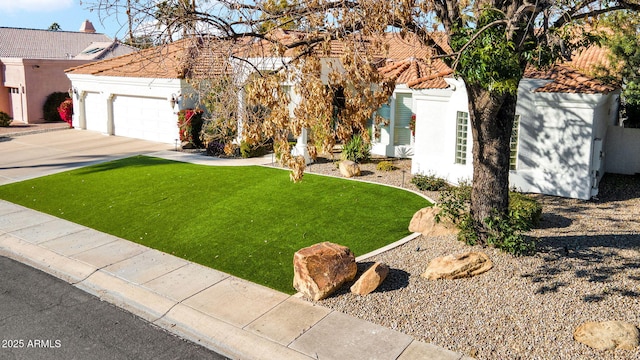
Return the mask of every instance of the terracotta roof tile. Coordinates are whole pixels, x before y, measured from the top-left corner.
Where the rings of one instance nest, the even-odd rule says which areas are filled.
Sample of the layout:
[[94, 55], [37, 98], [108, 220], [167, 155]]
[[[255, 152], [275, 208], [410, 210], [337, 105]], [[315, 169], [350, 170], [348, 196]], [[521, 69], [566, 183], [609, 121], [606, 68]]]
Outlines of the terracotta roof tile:
[[432, 60], [428, 60], [412, 58], [408, 58], [400, 61], [391, 62], [387, 65], [379, 69], [379, 72], [388, 79], [393, 79], [396, 83], [405, 84], [411, 88], [416, 89], [443, 89], [449, 87], [444, 78], [452, 73], [451, 69], [439, 59]]
[[604, 83], [594, 78], [588, 76], [575, 69], [570, 63], [553, 66], [550, 70], [537, 70], [533, 68], [529, 68], [525, 73], [525, 78], [553, 80], [551, 82], [535, 90], [537, 92], [575, 93], [593, 94], [600, 93], [608, 93], [615, 90], [615, 86]]
[[[171, 44], [100, 62], [85, 65], [66, 70], [70, 73], [112, 76], [162, 78], [203, 78], [223, 74], [230, 72], [229, 59], [230, 55], [241, 57], [274, 57], [277, 49], [269, 42], [263, 39], [241, 39], [233, 44], [212, 39], [202, 39], [195, 41], [185, 39]], [[382, 41], [388, 49], [387, 55], [380, 54], [380, 59], [387, 63], [378, 69], [384, 76], [415, 89], [441, 89], [449, 87], [444, 78], [452, 74], [452, 70], [440, 59], [431, 59], [434, 53], [433, 48], [421, 45], [415, 37], [409, 36], [403, 38], [396, 34], [387, 34]], [[586, 68], [592, 67], [606, 58], [606, 52], [598, 49], [588, 49], [574, 56], [573, 62], [557, 65], [547, 72], [528, 68], [524, 76], [528, 78], [548, 79], [554, 81], [535, 91], [542, 92], [589, 93], [608, 93], [616, 88], [601, 82], [587, 74]], [[287, 43], [303, 40], [306, 34], [298, 32], [280, 31], [272, 35]], [[344, 53], [345, 42], [332, 41], [326, 49], [328, 56], [337, 57]]]
[[211, 75], [220, 75], [226, 72], [226, 67], [229, 57], [224, 51], [229, 47], [219, 42], [214, 44], [207, 40], [196, 41], [182, 40], [166, 45], [147, 49], [134, 53], [107, 60], [87, 64], [65, 70], [69, 74], [89, 74], [99, 76], [137, 77], [158, 78], [204, 78]]

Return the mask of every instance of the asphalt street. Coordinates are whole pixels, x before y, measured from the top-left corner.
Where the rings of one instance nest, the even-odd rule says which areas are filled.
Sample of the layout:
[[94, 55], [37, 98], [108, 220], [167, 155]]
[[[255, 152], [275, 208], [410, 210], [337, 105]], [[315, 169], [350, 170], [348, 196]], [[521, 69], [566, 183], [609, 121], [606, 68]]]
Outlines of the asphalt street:
[[199, 345], [183, 340], [152, 324], [80, 290], [65, 282], [26, 265], [4, 257], [0, 257], [0, 273], [2, 277], [0, 284], [0, 359], [22, 359], [26, 360], [49, 359], [115, 360], [120, 359], [207, 359], [220, 360], [226, 358]]

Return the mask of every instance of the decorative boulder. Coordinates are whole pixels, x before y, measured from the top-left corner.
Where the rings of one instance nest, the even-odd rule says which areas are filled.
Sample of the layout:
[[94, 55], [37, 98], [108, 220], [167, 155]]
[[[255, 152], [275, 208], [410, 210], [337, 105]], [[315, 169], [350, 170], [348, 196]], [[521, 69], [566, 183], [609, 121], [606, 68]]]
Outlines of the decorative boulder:
[[422, 208], [413, 215], [408, 228], [410, 232], [418, 232], [425, 236], [440, 236], [453, 234], [457, 234], [458, 230], [454, 223], [447, 219], [443, 219], [439, 222], [435, 221], [435, 216], [440, 212], [440, 208], [433, 206], [435, 207], [430, 207]]
[[294, 255], [293, 263], [294, 267], [294, 277], [293, 284], [294, 288], [310, 299], [318, 301], [325, 298], [331, 294], [346, 282], [351, 281], [355, 278], [357, 271], [357, 266], [354, 255], [349, 248], [336, 244], [328, 242], [323, 242], [309, 247], [298, 250]]
[[389, 272], [389, 267], [383, 263], [377, 262], [368, 269], [368, 270], [364, 272], [354, 284], [350, 288], [351, 292], [360, 295], [366, 295], [370, 293], [380, 286], [387, 276]]
[[587, 322], [577, 327], [574, 333], [574, 339], [579, 342], [598, 350], [607, 350], [618, 349], [632, 350], [639, 346], [640, 338], [640, 334], [638, 328], [632, 324], [619, 321], [606, 321], [602, 322]]
[[493, 264], [487, 255], [481, 252], [470, 252], [459, 255], [450, 255], [434, 259], [429, 264], [426, 270], [421, 276], [430, 280], [445, 279], [455, 279], [475, 276], [483, 273], [492, 268]]
[[339, 163], [339, 167], [340, 173], [344, 176], [348, 178], [355, 176], [359, 176], [360, 174], [360, 168], [358, 164], [352, 161], [348, 160], [344, 160]]

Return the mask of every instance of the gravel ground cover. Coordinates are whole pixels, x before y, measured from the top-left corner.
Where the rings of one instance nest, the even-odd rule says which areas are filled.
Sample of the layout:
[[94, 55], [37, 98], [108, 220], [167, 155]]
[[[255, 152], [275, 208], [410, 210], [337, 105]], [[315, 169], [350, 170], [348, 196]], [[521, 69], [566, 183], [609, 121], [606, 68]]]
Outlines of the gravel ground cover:
[[[417, 339], [481, 359], [640, 359], [640, 347], [633, 351], [597, 351], [573, 340], [573, 330], [585, 321], [621, 320], [640, 326], [640, 176], [623, 176], [605, 175], [599, 197], [590, 201], [584, 201], [536, 195], [543, 205], [543, 214], [540, 226], [528, 234], [539, 241], [539, 252], [534, 256], [515, 257], [491, 248], [470, 247], [451, 237], [419, 237], [404, 245], [371, 258], [359, 264], [359, 271], [363, 271], [375, 261], [385, 262], [392, 270], [382, 287], [366, 297], [350, 294], [346, 285], [341, 292], [317, 303], [322, 305], [411, 335]], [[435, 257], [466, 252], [473, 250], [485, 251], [494, 263], [494, 268], [486, 273], [470, 279], [429, 281], [420, 277], [430, 260]], [[362, 180], [384, 183], [416, 190], [410, 182], [410, 160], [393, 160], [398, 170], [383, 172], [375, 170], [376, 161], [362, 165]], [[309, 167], [309, 172], [340, 176], [332, 160], [321, 159]], [[423, 192], [437, 201], [438, 193]]]

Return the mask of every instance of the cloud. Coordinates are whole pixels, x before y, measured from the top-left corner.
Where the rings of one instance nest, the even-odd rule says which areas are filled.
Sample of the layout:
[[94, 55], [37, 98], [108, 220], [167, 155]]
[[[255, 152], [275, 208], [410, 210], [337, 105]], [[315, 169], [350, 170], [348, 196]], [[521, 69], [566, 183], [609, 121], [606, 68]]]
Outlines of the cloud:
[[25, 10], [35, 12], [50, 12], [72, 7], [74, 4], [74, 0], [4, 0], [0, 0], [0, 5], [4, 11], [14, 11]]

